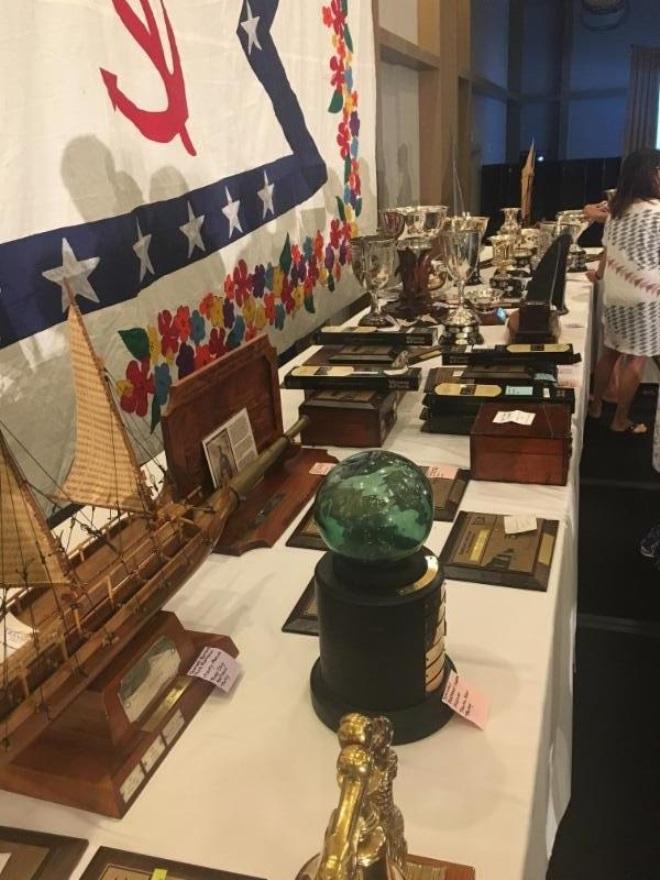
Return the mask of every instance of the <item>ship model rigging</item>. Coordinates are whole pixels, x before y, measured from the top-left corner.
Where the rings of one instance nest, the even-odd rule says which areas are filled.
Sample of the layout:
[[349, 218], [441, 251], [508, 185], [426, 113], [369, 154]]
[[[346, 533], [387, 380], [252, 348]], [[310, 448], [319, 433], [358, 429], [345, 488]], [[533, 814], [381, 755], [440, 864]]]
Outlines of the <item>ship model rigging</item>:
[[127, 645], [201, 564], [221, 535], [228, 517], [300, 430], [302, 421], [281, 437], [226, 486], [205, 497], [200, 488], [184, 499], [175, 500], [166, 480], [160, 492], [154, 495], [146, 482], [112, 394], [109, 378], [95, 353], [72, 291], [67, 283], [70, 306], [67, 320], [76, 399], [76, 450], [70, 472], [52, 500], [83, 507], [78, 516], [86, 517], [85, 508], [103, 508], [109, 514], [107, 523], [98, 529], [88, 518], [87, 538], [72, 552], [52, 533], [32, 488], [15, 459], [0, 429], [0, 764], [7, 765], [53, 723]]

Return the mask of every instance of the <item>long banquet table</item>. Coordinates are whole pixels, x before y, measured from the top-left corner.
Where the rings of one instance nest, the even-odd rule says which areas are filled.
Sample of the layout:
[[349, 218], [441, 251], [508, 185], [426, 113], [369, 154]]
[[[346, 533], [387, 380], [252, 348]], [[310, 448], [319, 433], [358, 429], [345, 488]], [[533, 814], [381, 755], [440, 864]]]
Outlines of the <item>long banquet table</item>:
[[[91, 843], [73, 877], [78, 878], [98, 846], [110, 846], [276, 880], [292, 880], [303, 863], [318, 850], [338, 793], [334, 771], [338, 750], [336, 737], [317, 720], [310, 702], [308, 676], [318, 651], [315, 637], [281, 633], [281, 627], [311, 577], [320, 552], [284, 546], [291, 528], [273, 549], [253, 551], [239, 558], [213, 555], [168, 605], [190, 629], [230, 634], [238, 646], [244, 673], [232, 695], [212, 694], [121, 822], [0, 791], [0, 823], [86, 838]], [[573, 648], [577, 577], [578, 473], [591, 348], [591, 285], [580, 276], [568, 283], [569, 314], [563, 318], [562, 341], [571, 342], [584, 359], [572, 372], [577, 398], [573, 435], [573, 458], [566, 488], [470, 481], [461, 509], [505, 513], [527, 513], [561, 521], [548, 592], [541, 593], [455, 581], [447, 582], [448, 651], [462, 675], [488, 695], [491, 716], [484, 732], [455, 717], [443, 730], [420, 742], [398, 747], [399, 771], [394, 794], [404, 814], [409, 851], [476, 866], [478, 880], [543, 880], [556, 829], [570, 797]], [[421, 391], [403, 396], [398, 420], [385, 445], [421, 464], [445, 463], [469, 467], [469, 439], [420, 433]], [[285, 426], [295, 420], [303, 392], [282, 391]], [[427, 544], [439, 553], [451, 525], [435, 522]], [[483, 332], [488, 343], [505, 340], [503, 327], [486, 327]], [[340, 458], [352, 451], [330, 449]]]

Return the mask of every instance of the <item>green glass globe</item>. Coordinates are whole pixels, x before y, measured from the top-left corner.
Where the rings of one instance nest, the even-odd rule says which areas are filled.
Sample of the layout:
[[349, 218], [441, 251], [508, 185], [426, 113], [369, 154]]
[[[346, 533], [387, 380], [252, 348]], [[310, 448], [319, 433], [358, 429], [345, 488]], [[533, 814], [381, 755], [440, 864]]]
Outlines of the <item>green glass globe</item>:
[[317, 493], [314, 515], [324, 541], [331, 550], [344, 557], [365, 562], [384, 562], [401, 560], [411, 555], [422, 546], [430, 531], [434, 515], [432, 489], [428, 479], [420, 469], [405, 457], [390, 452], [370, 450], [354, 454], [334, 467]]

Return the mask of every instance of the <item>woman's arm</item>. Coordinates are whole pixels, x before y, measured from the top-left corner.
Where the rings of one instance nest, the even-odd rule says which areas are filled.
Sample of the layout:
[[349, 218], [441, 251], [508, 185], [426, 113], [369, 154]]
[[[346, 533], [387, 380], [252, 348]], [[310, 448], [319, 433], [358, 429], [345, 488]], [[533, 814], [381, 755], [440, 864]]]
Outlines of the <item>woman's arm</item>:
[[588, 278], [593, 284], [603, 279], [606, 264], [607, 254], [607, 250], [605, 247], [602, 252], [597, 270], [588, 270], [587, 275]]

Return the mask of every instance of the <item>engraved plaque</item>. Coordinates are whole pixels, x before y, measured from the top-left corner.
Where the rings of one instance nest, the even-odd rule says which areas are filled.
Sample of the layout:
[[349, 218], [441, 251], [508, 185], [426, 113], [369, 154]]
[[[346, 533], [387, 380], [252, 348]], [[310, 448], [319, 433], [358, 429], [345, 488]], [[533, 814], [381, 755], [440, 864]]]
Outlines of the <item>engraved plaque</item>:
[[149, 705], [173, 679], [177, 675], [181, 659], [173, 641], [162, 635], [134, 665], [121, 681], [118, 691], [119, 701], [129, 721], [133, 723], [138, 720]]

